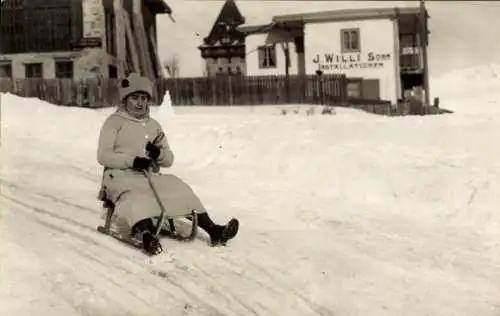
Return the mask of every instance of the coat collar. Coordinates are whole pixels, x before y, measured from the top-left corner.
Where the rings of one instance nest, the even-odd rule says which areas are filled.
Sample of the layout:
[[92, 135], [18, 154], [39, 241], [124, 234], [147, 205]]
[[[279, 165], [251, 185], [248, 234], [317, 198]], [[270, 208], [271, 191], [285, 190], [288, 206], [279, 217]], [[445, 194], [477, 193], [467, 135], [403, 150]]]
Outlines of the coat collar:
[[139, 119], [132, 116], [122, 109], [118, 109], [115, 113], [117, 115], [125, 119], [136, 122], [144, 123], [149, 121], [150, 119], [150, 117], [148, 113], [144, 118]]

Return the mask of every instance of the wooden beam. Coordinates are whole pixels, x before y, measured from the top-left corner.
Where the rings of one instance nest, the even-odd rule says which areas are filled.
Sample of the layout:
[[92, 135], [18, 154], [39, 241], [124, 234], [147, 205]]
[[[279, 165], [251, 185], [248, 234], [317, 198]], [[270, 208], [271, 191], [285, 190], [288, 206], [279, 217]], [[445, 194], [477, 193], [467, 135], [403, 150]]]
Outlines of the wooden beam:
[[131, 53], [131, 58], [133, 66], [133, 72], [140, 74], [141, 74], [141, 69], [138, 55], [134, 37], [131, 29], [130, 20], [128, 13], [129, 12], [123, 11], [124, 15], [124, 19], [126, 31], [126, 37], [128, 41], [128, 48], [130, 55]]
[[420, 42], [422, 51], [423, 65], [424, 67], [423, 72], [424, 78], [425, 101], [425, 105], [430, 105], [429, 76], [428, 66], [427, 45], [428, 47], [427, 38], [428, 31], [427, 26], [427, 12], [425, 6], [424, 0], [420, 0]]
[[133, 20], [134, 28], [133, 32], [135, 37], [139, 53], [139, 58], [143, 72], [143, 75], [153, 80], [155, 77], [153, 73], [153, 69], [149, 45], [148, 40], [146, 33], [142, 11], [142, 1], [134, 1], [133, 8]]
[[153, 32], [149, 32], [150, 38], [151, 44], [152, 42], [153, 50], [152, 54], [154, 57], [153, 56], [157, 69], [157, 77], [161, 77], [160, 78], [164, 77], [163, 66], [161, 62], [157, 48], [155, 39], [155, 35]]

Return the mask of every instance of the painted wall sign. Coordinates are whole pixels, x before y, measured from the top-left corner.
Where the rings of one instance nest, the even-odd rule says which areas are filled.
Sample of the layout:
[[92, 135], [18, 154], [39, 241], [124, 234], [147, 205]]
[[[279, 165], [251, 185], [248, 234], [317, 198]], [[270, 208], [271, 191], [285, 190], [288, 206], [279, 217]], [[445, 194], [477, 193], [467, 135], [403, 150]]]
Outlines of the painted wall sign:
[[103, 33], [104, 25], [104, 15], [102, 1], [100, 0], [82, 0], [83, 20], [83, 33], [84, 37], [102, 37]]
[[391, 53], [380, 53], [370, 52], [366, 54], [358, 53], [337, 54], [333, 53], [318, 54], [312, 59], [313, 63], [318, 64], [318, 69], [325, 70], [335, 70], [358, 69], [364, 69], [383, 68], [385, 62], [391, 59]]

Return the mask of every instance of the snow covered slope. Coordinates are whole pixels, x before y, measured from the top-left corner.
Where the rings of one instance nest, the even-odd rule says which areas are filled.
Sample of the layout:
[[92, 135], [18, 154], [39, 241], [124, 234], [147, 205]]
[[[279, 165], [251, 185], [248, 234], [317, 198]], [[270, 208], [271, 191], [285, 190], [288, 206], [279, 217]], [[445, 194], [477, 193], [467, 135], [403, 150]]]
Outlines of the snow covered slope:
[[493, 112], [500, 112], [500, 64], [486, 64], [478, 67], [471, 67], [450, 72], [431, 80], [431, 95], [440, 97], [442, 103], [444, 108], [448, 108], [448, 103], [452, 108], [451, 109], [460, 113], [472, 114], [479, 112], [483, 114]]
[[492, 113], [471, 116], [456, 114], [439, 116], [387, 118], [349, 110], [338, 111], [334, 116], [281, 115], [277, 107], [224, 109], [176, 108], [175, 115], [167, 109], [156, 109], [157, 117], [166, 129], [177, 158], [175, 167], [163, 172], [173, 172], [191, 184], [219, 222], [236, 215], [242, 222], [240, 234], [227, 248], [209, 248], [204, 233], [191, 245], [165, 240], [166, 253], [151, 259], [95, 231], [102, 220], [96, 195], [102, 172], [95, 159], [99, 127], [111, 110], [96, 111], [53, 106], [34, 99], [22, 99], [8, 94], [1, 96], [1, 126], [0, 315], [136, 315], [337, 315], [435, 315], [494, 316], [500, 314], [500, 161], [499, 156], [500, 114]]

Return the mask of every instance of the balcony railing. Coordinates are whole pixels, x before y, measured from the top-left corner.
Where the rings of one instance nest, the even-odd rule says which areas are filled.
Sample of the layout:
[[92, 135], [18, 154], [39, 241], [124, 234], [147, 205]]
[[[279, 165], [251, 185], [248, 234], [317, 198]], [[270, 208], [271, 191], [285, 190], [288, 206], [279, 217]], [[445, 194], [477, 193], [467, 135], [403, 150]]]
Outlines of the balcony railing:
[[245, 58], [245, 48], [243, 47], [238, 47], [236, 48], [231, 48], [227, 49], [223, 48], [206, 48], [201, 50], [202, 59], [203, 58], [226, 58], [233, 57]]
[[421, 48], [417, 47], [402, 47], [400, 51], [400, 67], [402, 72], [417, 72], [423, 70], [423, 64], [422, 59]]

